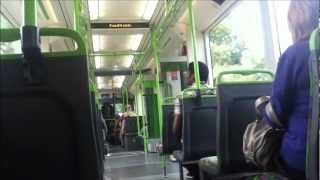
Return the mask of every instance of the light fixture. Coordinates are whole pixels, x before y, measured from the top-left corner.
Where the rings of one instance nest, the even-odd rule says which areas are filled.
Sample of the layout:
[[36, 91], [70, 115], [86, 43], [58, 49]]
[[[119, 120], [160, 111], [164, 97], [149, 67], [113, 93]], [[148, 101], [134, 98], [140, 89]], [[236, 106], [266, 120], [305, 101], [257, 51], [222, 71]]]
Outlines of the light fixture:
[[141, 41], [143, 37], [143, 34], [139, 33], [140, 34], [131, 35], [131, 38], [128, 44], [128, 49], [135, 51], [139, 48]]
[[89, 6], [89, 10], [90, 18], [91, 20], [95, 20], [99, 18], [99, 0], [89, 0], [88, 2]]
[[158, 0], [147, 0], [147, 4], [145, 10], [144, 9], [143, 19], [150, 20], [153, 14], [158, 3]]
[[99, 51], [101, 47], [100, 46], [100, 36], [98, 35], [93, 35], [92, 38], [93, 44], [93, 48], [94, 52]]
[[98, 77], [96, 78], [97, 82], [98, 89], [103, 89], [105, 85], [104, 86], [104, 82], [103, 77]]
[[96, 69], [98, 69], [102, 68], [103, 64], [102, 63], [102, 57], [100, 56], [96, 56], [94, 57], [95, 61], [95, 65]]
[[132, 55], [128, 55], [130, 56], [127, 56], [126, 60], [124, 62], [124, 67], [129, 68], [131, 65], [134, 58], [134, 56]]
[[125, 76], [121, 75], [123, 76], [114, 76], [113, 79], [114, 83], [115, 81], [114, 86], [116, 88], [121, 88], [125, 79]]
[[44, 0], [46, 1], [42, 1], [44, 7], [45, 7], [50, 19], [53, 19], [51, 20], [55, 23], [58, 23], [58, 19], [55, 12], [51, 2], [48, 0]]

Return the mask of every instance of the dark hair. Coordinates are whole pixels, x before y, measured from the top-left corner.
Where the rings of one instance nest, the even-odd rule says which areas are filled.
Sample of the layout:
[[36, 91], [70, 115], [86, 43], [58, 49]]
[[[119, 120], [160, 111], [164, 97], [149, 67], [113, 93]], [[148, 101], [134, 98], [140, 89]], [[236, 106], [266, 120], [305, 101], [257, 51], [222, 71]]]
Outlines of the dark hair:
[[[198, 64], [199, 68], [200, 80], [202, 82], [207, 82], [208, 80], [209, 71], [207, 65], [204, 63], [199, 61]], [[194, 64], [192, 61], [190, 64], [189, 62], [189, 66], [188, 69], [190, 74], [194, 74]]]

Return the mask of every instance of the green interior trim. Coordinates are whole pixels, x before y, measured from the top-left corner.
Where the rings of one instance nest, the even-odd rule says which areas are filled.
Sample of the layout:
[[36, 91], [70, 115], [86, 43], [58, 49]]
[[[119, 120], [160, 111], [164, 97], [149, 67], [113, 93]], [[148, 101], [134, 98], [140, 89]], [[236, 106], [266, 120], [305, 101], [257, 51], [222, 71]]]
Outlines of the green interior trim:
[[19, 28], [10, 28], [6, 29], [0, 29], [0, 42], [11, 42], [16, 41], [21, 39], [20, 30]]
[[310, 37], [309, 46], [310, 44], [310, 49], [311, 51], [315, 51], [319, 53], [320, 49], [320, 30], [319, 28], [315, 30], [314, 30]]
[[222, 77], [228, 75], [237, 75], [237, 74], [245, 76], [257, 74], [264, 74], [268, 76], [272, 79], [271, 81], [265, 81], [268, 82], [272, 82], [274, 75], [272, 72], [265, 70], [233, 70], [231, 71], [225, 71], [220, 73], [217, 78], [217, 85], [222, 84], [245, 84], [250, 83], [265, 82], [263, 81], [242, 81], [227, 81], [223, 82]]

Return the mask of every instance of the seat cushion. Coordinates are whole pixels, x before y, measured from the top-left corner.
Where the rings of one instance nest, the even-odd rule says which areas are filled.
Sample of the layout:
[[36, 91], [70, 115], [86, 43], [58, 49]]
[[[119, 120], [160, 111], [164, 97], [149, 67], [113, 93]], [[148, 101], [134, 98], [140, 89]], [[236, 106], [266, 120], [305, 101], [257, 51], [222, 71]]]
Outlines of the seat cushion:
[[218, 162], [218, 157], [216, 156], [212, 156], [210, 157], [202, 158], [199, 162], [199, 166], [201, 170], [202, 171], [206, 172], [206, 173], [214, 175], [218, 175], [220, 172]]

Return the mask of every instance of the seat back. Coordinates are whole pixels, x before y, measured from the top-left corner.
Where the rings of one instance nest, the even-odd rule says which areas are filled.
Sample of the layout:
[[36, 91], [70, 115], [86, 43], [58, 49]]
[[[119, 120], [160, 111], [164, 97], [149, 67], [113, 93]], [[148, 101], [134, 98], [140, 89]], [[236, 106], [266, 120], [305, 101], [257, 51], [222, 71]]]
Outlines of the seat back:
[[[78, 50], [73, 52], [57, 53], [49, 53], [43, 54], [44, 58], [44, 64], [47, 70], [48, 77], [46, 83], [30, 85], [26, 84], [24, 75], [25, 71], [22, 55], [1, 55], [0, 62], [0, 72], [1, 84], [0, 88], [1, 104], [1, 129], [0, 133], [1, 141], [1, 152], [0, 156], [1, 179], [22, 180], [20, 179], [45, 180], [102, 180], [103, 177], [99, 170], [99, 157], [97, 153], [97, 145], [94, 133], [94, 123], [91, 112], [89, 90], [87, 61], [83, 42], [78, 34], [70, 30], [57, 28], [53, 29], [44, 28], [40, 30], [40, 34], [46, 36], [60, 36], [64, 35], [75, 40], [78, 45]], [[1, 37], [9, 31], [0, 30]], [[15, 40], [19, 40], [18, 36]]]
[[174, 105], [172, 104], [167, 104], [169, 105], [164, 105], [162, 106], [163, 114], [162, 140], [162, 148], [163, 148], [162, 152], [165, 154], [171, 154], [176, 150], [180, 150], [181, 148], [181, 144], [180, 139], [177, 138], [173, 133], [173, 129], [174, 111]]
[[216, 98], [215, 96], [203, 96], [200, 98], [195, 97], [189, 98], [182, 98], [182, 104], [183, 120], [182, 141], [183, 161], [190, 161], [199, 160], [204, 157], [216, 155], [216, 115], [217, 111]]
[[[250, 170], [251, 168], [245, 161], [242, 149], [243, 145], [242, 140], [244, 132], [248, 124], [254, 121], [256, 117], [254, 104], [256, 99], [262, 96], [267, 96], [271, 94], [272, 83], [269, 81], [258, 82], [260, 81], [253, 82], [219, 83], [219, 77], [218, 79], [217, 93], [218, 111], [218, 124], [217, 128], [218, 136], [218, 147], [217, 154], [220, 165], [220, 169], [225, 172], [235, 172]], [[257, 73], [261, 71], [254, 71], [250, 73]], [[232, 73], [242, 73], [237, 71], [238, 72], [229, 72]], [[246, 71], [244, 71], [244, 75], [246, 75]]]
[[138, 134], [138, 128], [137, 117], [126, 117], [124, 121], [123, 127], [124, 125], [124, 130], [125, 134], [129, 133], [133, 134], [137, 133], [135, 134]]
[[94, 121], [94, 133], [96, 142], [98, 147], [97, 152], [99, 156], [99, 168], [103, 174], [104, 168], [104, 145], [103, 132], [103, 128], [99, 113], [100, 113], [96, 103], [95, 92], [91, 91], [90, 93], [91, 105], [92, 117]]
[[320, 165], [319, 158], [319, 119], [319, 73], [320, 39], [320, 28], [317, 28], [312, 34], [310, 38], [309, 44], [310, 48], [309, 67], [310, 75], [310, 97], [309, 104], [310, 110], [307, 134], [307, 146], [306, 167], [306, 175], [307, 179], [319, 179], [319, 169]]

